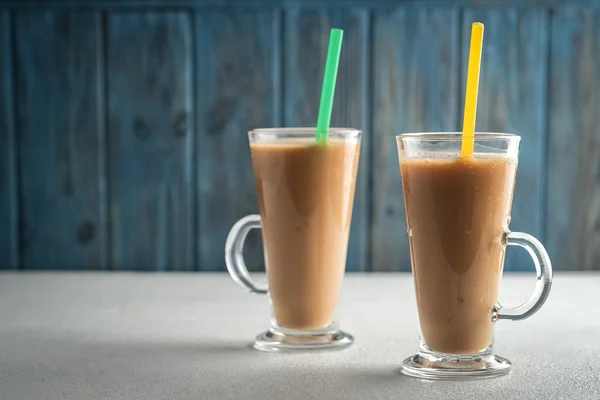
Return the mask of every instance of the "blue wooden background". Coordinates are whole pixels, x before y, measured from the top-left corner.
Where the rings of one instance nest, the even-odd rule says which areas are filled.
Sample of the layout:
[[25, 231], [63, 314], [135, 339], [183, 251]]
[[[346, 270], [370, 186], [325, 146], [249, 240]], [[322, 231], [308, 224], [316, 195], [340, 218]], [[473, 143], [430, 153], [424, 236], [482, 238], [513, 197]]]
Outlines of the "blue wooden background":
[[[411, 269], [394, 135], [400, 132], [460, 129], [470, 24], [477, 20], [486, 24], [477, 130], [518, 132], [523, 137], [511, 228], [535, 234], [548, 248], [557, 270], [600, 270], [600, 1], [371, 0], [290, 1], [125, 0], [81, 1], [0, 1], [0, 268], [9, 269], [224, 270], [223, 249], [227, 231], [239, 217], [258, 211], [246, 131], [255, 127], [314, 126], [329, 29], [336, 26], [346, 30], [333, 117], [334, 125], [362, 128], [365, 132], [355, 204], [348, 264], [349, 271], [394, 271]], [[253, 271], [263, 269], [260, 237], [252, 234], [246, 253]], [[533, 268], [525, 253], [511, 247], [506, 270], [529, 270]]]

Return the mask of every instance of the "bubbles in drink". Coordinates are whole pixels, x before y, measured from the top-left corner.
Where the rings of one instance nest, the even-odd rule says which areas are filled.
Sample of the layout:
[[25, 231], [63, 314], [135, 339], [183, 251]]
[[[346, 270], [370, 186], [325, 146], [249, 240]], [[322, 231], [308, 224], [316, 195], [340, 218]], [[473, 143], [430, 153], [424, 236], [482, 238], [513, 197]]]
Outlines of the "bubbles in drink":
[[470, 235], [472, 233], [473, 221], [472, 219], [467, 219], [465, 222], [464, 228], [464, 232], [466, 235]]
[[503, 233], [501, 238], [500, 241], [501, 241], [501, 245], [506, 246], [508, 243], [508, 233], [504, 232], [506, 233]]

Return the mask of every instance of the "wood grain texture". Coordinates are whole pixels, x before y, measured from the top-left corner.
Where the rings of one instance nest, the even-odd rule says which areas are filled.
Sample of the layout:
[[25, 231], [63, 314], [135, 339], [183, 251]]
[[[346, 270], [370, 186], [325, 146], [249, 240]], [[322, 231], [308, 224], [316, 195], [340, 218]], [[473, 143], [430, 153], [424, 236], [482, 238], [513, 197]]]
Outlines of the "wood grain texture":
[[330, 29], [339, 28], [344, 29], [344, 37], [336, 87], [331, 126], [355, 128], [363, 130], [359, 169], [357, 178], [347, 261], [347, 271], [364, 271], [369, 269], [367, 259], [369, 239], [369, 202], [368, 187], [371, 133], [369, 129], [369, 58], [368, 39], [370, 18], [368, 10], [359, 8], [348, 9], [322, 9], [290, 8], [285, 11], [284, 78], [283, 89], [285, 106], [284, 115], [284, 126], [316, 127], [324, 68], [327, 53]]
[[395, 135], [408, 132], [439, 131], [457, 130], [457, 116], [460, 109], [457, 104], [459, 96], [459, 45], [460, 39], [459, 10], [451, 8], [429, 8], [408, 6], [391, 10], [377, 11], [374, 21], [374, 55], [373, 168], [371, 172], [373, 181], [373, 195], [372, 252], [371, 263], [374, 271], [410, 271], [410, 256], [397, 149]]
[[19, 268], [19, 228], [18, 221], [19, 211], [18, 207], [17, 156], [16, 136], [14, 126], [14, 99], [12, 87], [14, 78], [12, 67], [12, 37], [11, 33], [12, 23], [10, 13], [6, 11], [0, 11], [0, 269], [14, 270]]
[[56, 13], [18, 12], [15, 17], [17, 72], [16, 89], [19, 137], [20, 190], [22, 263], [24, 268], [39, 269], [99, 269], [105, 267], [105, 225], [102, 212], [103, 152], [103, 135], [99, 113], [100, 101], [99, 56], [100, 18], [96, 13]]
[[[484, 22], [485, 31], [479, 90], [476, 131], [485, 132], [505, 132], [518, 134], [522, 137], [510, 228], [514, 231], [521, 231], [531, 234], [544, 241], [543, 223], [544, 211], [541, 206], [545, 196], [546, 144], [547, 68], [548, 12], [540, 9], [528, 10], [506, 9], [499, 10], [473, 9], [464, 11], [462, 28], [461, 99], [459, 109], [462, 117], [472, 22]], [[529, 253], [512, 246], [506, 253], [505, 271], [534, 270]]]
[[[230, 11], [215, 9], [199, 11], [196, 15], [196, 49], [198, 137], [198, 174], [199, 224], [200, 245], [199, 250], [200, 269], [205, 270], [224, 270], [224, 246], [229, 229], [242, 216], [259, 213], [247, 131], [255, 128], [279, 126], [280, 122], [279, 73], [279, 51], [280, 21], [279, 12], [262, 10]], [[246, 263], [250, 270], [264, 270], [263, 250], [259, 231], [255, 230], [249, 236], [245, 248]]]
[[112, 266], [116, 269], [156, 270], [191, 270], [194, 264], [193, 181], [192, 48], [191, 15], [183, 12], [109, 13], [107, 24], [107, 53], [109, 144], [109, 160]]
[[[598, 114], [600, 91], [600, 2], [593, 0], [506, 0], [400, 0], [98, 0], [0, 1], [0, 268], [133, 269], [159, 270], [182, 269], [223, 270], [223, 245], [231, 225], [240, 217], [258, 210], [246, 131], [258, 127], [315, 125], [329, 29], [336, 26], [346, 30], [332, 123], [365, 129], [349, 249], [348, 270], [409, 271], [410, 262], [394, 134], [409, 131], [458, 130], [461, 124], [470, 22], [480, 20], [486, 24], [477, 128], [481, 131], [513, 131], [523, 137], [511, 228], [533, 234], [546, 244], [557, 269], [600, 269], [600, 164]], [[252, 232], [246, 250], [250, 270], [265, 269], [259, 233]], [[526, 252], [510, 248], [505, 270], [531, 270], [531, 263]]]
[[561, 8], [554, 13], [551, 24], [551, 39], [549, 131], [549, 160], [548, 165], [549, 183], [547, 193], [548, 204], [547, 221], [547, 240], [555, 269], [582, 270], [600, 269], [600, 12], [573, 8]]

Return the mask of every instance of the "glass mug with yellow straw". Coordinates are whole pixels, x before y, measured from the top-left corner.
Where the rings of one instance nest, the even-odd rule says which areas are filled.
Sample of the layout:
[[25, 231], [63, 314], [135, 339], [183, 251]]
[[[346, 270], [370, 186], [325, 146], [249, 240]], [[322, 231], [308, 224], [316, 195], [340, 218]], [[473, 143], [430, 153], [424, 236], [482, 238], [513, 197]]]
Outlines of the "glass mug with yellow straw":
[[[509, 226], [518, 159], [520, 137], [512, 134], [474, 133], [479, 65], [483, 35], [483, 25], [475, 22], [472, 35], [463, 132], [427, 133], [410, 133], [397, 136], [397, 141], [420, 329], [420, 345], [418, 353], [404, 360], [402, 371], [408, 375], [427, 379], [448, 378], [488, 377], [507, 373], [512, 365], [508, 360], [493, 354], [493, 330], [497, 320], [519, 320], [527, 318], [539, 310], [549, 295], [552, 279], [552, 267], [547, 253], [540, 241], [525, 233], [510, 232]], [[536, 287], [529, 300], [517, 307], [501, 306], [498, 300], [507, 246], [520, 246], [527, 250], [533, 260], [537, 273]]]

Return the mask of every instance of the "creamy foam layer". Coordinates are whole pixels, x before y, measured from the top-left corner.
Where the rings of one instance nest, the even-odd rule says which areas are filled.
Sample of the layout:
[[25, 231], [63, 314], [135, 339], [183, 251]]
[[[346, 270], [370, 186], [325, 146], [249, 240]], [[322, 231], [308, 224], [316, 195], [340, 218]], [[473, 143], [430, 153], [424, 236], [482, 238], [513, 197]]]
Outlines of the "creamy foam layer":
[[[261, 140], [261, 141], [252, 143], [252, 147], [258, 148], [262, 147], [269, 148], [275, 147], [284, 149], [287, 148], [303, 147], [322, 146], [321, 144], [316, 143], [315, 138], [299, 138], [297, 139], [277, 139]], [[328, 141], [327, 145], [339, 146], [344, 145], [354, 145], [358, 143], [358, 138], [338, 139], [333, 138]]]
[[[450, 151], [446, 152], [425, 152], [413, 153], [401, 152], [401, 158], [405, 161], [422, 161], [427, 162], [428, 160], [435, 161], [446, 161], [446, 162], [462, 160], [463, 159], [459, 151], [453, 152]], [[472, 155], [477, 160], [488, 160], [511, 161], [517, 162], [517, 156], [515, 155], [503, 153], [488, 153], [477, 152]]]

